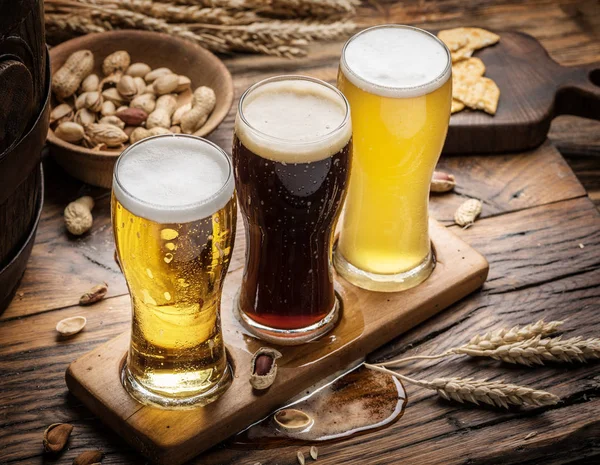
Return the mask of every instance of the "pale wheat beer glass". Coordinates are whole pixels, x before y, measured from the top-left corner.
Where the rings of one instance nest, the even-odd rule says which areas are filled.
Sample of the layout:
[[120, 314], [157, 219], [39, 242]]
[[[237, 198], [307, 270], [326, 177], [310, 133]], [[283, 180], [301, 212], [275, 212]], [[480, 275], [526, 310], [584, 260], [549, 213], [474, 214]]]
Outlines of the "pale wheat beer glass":
[[444, 44], [430, 33], [413, 27], [392, 25], [368, 28], [353, 37], [344, 45], [338, 77], [338, 87], [350, 102], [354, 137], [353, 167], [340, 237], [334, 256], [336, 270], [351, 283], [366, 289], [389, 292], [403, 290], [418, 285], [432, 273], [434, 262], [428, 230], [428, 199], [430, 182], [447, 133], [452, 96], [451, 63], [450, 53]]
[[122, 374], [123, 385], [132, 396], [143, 403], [169, 408], [188, 408], [206, 404], [216, 399], [229, 385], [231, 377], [223, 342], [220, 318], [220, 303], [223, 280], [227, 271], [234, 243], [236, 219], [236, 205], [232, 167], [228, 156], [216, 145], [198, 137], [182, 135], [165, 135], [142, 140], [125, 150], [117, 161], [114, 172], [112, 203], [112, 220], [119, 261], [130, 292], [133, 312], [131, 342]]

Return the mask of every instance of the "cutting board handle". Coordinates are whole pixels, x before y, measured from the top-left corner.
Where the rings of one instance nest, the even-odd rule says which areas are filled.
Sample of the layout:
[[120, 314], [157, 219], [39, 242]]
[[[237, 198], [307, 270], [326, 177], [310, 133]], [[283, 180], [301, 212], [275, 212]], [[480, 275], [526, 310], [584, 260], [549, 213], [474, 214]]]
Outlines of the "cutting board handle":
[[559, 85], [556, 97], [556, 102], [555, 111], [556, 115], [567, 114], [600, 120], [600, 62], [580, 66], [568, 67], [561, 67], [562, 72], [558, 77], [559, 81]]

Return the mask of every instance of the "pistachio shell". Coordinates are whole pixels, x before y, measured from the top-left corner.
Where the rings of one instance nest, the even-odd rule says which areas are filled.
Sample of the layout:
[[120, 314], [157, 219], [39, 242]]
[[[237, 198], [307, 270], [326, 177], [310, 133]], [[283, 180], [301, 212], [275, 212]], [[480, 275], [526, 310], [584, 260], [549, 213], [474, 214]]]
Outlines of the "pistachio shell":
[[314, 422], [313, 418], [304, 412], [291, 408], [283, 409], [276, 412], [273, 417], [276, 424], [282, 429], [286, 431], [298, 431], [306, 428]]
[[81, 316], [76, 316], [74, 317], [66, 318], [62, 320], [57, 323], [56, 328], [57, 332], [62, 336], [67, 337], [76, 334], [82, 330], [85, 326], [87, 321], [85, 317]]

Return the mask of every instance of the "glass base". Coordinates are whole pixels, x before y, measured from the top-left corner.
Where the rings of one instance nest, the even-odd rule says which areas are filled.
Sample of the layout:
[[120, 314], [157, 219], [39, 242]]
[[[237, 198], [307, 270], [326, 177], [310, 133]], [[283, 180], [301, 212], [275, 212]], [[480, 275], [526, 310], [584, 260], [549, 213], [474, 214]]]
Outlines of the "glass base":
[[312, 341], [322, 336], [331, 330], [336, 324], [339, 319], [341, 306], [339, 297], [336, 292], [334, 307], [322, 320], [308, 327], [296, 329], [279, 329], [260, 324], [252, 319], [244, 312], [240, 309], [239, 302], [239, 291], [235, 298], [233, 307], [235, 316], [245, 329], [258, 338], [264, 341], [280, 345], [298, 345]]
[[121, 369], [121, 381], [126, 390], [134, 399], [143, 404], [164, 409], [177, 410], [191, 409], [204, 406], [218, 399], [227, 389], [231, 383], [232, 379], [232, 370], [228, 362], [225, 372], [219, 381], [209, 389], [194, 395], [182, 397], [168, 397], [157, 393], [148, 389], [137, 381], [130, 372], [126, 360]]
[[356, 267], [347, 261], [338, 249], [335, 250], [333, 260], [336, 271], [343, 277], [352, 284], [358, 287], [368, 290], [382, 292], [396, 292], [406, 290], [414, 287], [420, 284], [430, 276], [435, 266], [435, 258], [432, 247], [429, 253], [422, 262], [412, 269], [405, 272], [394, 274], [378, 274], [362, 270]]

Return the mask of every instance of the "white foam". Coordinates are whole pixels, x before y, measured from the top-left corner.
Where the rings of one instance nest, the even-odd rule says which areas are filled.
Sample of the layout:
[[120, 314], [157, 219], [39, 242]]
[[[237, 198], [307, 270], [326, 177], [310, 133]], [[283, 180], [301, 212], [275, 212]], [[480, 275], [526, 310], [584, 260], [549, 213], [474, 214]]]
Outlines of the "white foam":
[[367, 29], [357, 34], [347, 42], [342, 53], [341, 67], [346, 78], [356, 86], [367, 92], [385, 97], [400, 98], [416, 97], [427, 94], [442, 86], [451, 77], [451, 58], [448, 50], [443, 43], [430, 33], [414, 27], [395, 25], [383, 25]]
[[146, 139], [132, 146], [121, 155], [115, 167], [113, 185], [115, 196], [124, 207], [136, 215], [160, 223], [185, 223], [208, 217], [225, 206], [233, 195], [234, 187], [231, 165], [226, 154], [214, 144], [198, 137], [182, 135], [166, 135]]
[[276, 80], [258, 84], [247, 92], [242, 98], [236, 120], [235, 131], [244, 146], [259, 156], [276, 161], [294, 163], [304, 163], [324, 159], [340, 151], [347, 143], [351, 136], [351, 127], [346, 99], [336, 89], [319, 80], [306, 80], [299, 77], [290, 77], [283, 80]]

